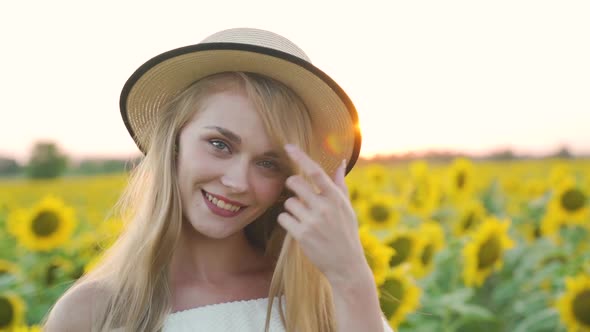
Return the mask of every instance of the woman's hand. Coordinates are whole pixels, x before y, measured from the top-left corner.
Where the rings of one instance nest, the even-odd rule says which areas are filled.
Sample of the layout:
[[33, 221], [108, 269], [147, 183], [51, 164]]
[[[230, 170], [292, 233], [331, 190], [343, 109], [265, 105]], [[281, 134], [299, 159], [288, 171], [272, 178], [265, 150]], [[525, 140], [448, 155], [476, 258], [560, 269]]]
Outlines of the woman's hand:
[[290, 158], [299, 165], [303, 172], [313, 183], [317, 190], [300, 175], [292, 175], [286, 181], [286, 185], [296, 194], [285, 201], [285, 207], [288, 212], [281, 213], [278, 217], [278, 221], [298, 242], [307, 257], [327, 278], [332, 283], [346, 282], [359, 275], [365, 276], [370, 271], [360, 242], [356, 215], [349, 199], [348, 192], [344, 178], [346, 164], [344, 160], [332, 179], [326, 173], [323, 168], [297, 147], [287, 144], [285, 148]]

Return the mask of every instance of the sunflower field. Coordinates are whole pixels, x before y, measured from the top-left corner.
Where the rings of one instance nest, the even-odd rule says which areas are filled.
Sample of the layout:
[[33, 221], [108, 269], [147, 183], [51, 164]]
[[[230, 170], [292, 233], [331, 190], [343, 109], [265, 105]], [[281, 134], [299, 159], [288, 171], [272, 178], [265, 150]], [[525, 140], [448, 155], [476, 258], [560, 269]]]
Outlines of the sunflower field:
[[[526, 160], [506, 162], [478, 161], [458, 157], [450, 163], [430, 163], [419, 161], [389, 165], [370, 163], [357, 166], [346, 178], [352, 204], [357, 213], [360, 237], [379, 292], [382, 310], [396, 331], [590, 331], [590, 161], [581, 159], [559, 160]], [[72, 177], [49, 181], [0, 180], [0, 331], [39, 331], [38, 324], [54, 302], [75, 280], [88, 271], [121, 230], [121, 221], [111, 217], [109, 213], [127, 181], [126, 174], [116, 176]]]

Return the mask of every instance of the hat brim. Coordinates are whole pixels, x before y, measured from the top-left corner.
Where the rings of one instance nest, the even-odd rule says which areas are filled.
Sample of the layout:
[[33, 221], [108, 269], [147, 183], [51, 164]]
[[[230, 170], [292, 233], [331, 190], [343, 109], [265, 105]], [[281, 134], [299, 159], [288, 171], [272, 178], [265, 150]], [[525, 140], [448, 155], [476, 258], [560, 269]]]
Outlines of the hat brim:
[[125, 126], [141, 151], [147, 153], [149, 141], [149, 135], [155, 116], [161, 107], [197, 80], [218, 73], [232, 71], [252, 72], [270, 77], [281, 82], [293, 90], [302, 100], [310, 111], [314, 133], [321, 142], [311, 152], [312, 158], [316, 159], [329, 174], [333, 174], [343, 158], [347, 158], [346, 174], [350, 171], [356, 162], [360, 151], [361, 137], [356, 109], [350, 99], [340, 86], [325, 73], [310, 63], [293, 55], [269, 48], [253, 45], [234, 43], [202, 43], [172, 50], [156, 56], [137, 69], [125, 84], [120, 97], [120, 109]]

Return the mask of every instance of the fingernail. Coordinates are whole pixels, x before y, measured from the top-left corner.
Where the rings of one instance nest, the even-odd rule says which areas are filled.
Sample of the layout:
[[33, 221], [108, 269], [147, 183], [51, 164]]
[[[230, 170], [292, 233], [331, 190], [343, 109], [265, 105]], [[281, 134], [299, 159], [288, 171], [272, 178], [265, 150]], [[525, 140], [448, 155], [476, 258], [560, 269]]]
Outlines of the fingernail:
[[290, 153], [295, 151], [295, 146], [292, 144], [285, 144], [284, 148], [285, 148], [286, 151]]

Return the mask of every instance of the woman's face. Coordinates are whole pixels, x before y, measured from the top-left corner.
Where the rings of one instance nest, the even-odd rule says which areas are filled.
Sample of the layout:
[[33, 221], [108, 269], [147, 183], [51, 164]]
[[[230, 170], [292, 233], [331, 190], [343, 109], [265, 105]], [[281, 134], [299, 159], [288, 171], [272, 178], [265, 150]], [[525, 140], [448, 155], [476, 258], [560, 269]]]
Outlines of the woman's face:
[[284, 187], [284, 182], [288, 175], [287, 168], [287, 160], [282, 151], [274, 149], [261, 120], [254, 106], [244, 94], [236, 92], [223, 92], [212, 95], [205, 101], [204, 108], [183, 127], [179, 135], [178, 175], [184, 218], [193, 226], [196, 231], [208, 237], [220, 239], [227, 237], [241, 230], [268, 209], [278, 198]]

